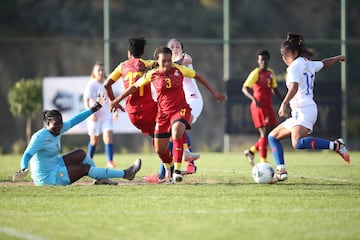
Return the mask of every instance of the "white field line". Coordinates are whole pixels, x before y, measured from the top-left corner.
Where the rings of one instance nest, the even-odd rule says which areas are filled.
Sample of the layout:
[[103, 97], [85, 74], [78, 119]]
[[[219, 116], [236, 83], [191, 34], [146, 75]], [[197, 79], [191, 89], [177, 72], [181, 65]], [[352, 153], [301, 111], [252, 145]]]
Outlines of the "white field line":
[[[209, 215], [227, 215], [231, 214], [252, 213], [264, 214], [271, 213], [287, 213], [291, 214], [306, 213], [339, 213], [346, 214], [350, 213], [355, 214], [360, 214], [360, 208], [348, 208], [350, 209], [342, 208], [254, 208], [256, 209], [248, 208], [234, 208], [232, 209], [202, 209], [190, 210], [184, 209], [174, 210], [170, 209], [166, 210], [147, 210], [125, 211], [121, 211], [125, 214], [136, 216], [136, 215], [141, 216], [152, 214], [151, 215], [185, 214], [194, 215], [192, 214]], [[35, 240], [45, 240], [41, 238], [35, 238], [35, 236], [26, 238], [22, 235], [7, 234], [12, 236], [23, 237], [24, 239]], [[91, 216], [104, 216], [104, 211], [93, 211]], [[72, 214], [76, 214], [78, 216], [88, 216], [87, 213], [81, 212], [72, 212]], [[51, 213], [40, 214], [39, 212], [38, 216], [50, 215]], [[108, 213], [107, 216], [111, 216]]]
[[42, 238], [38, 236], [27, 233], [22, 232], [17, 230], [5, 227], [1, 227], [0, 225], [0, 232], [5, 234], [9, 236], [16, 237], [27, 240], [47, 240], [44, 238]]
[[[318, 176], [314, 176], [296, 175], [289, 175], [289, 178], [296, 178], [313, 179], [322, 180], [338, 182], [357, 182], [354, 180], [342, 178], [333, 178]], [[251, 169], [247, 171], [245, 171], [237, 169], [201, 169], [201, 172], [209, 172], [228, 173], [241, 173], [241, 174], [245, 173], [246, 175], [248, 172], [250, 177], [251, 175]]]
[[300, 175], [302, 176], [295, 176], [293, 177], [300, 178], [314, 179], [323, 180], [341, 182], [351, 182], [350, 180], [346, 179], [332, 178], [317, 176], [306, 176]]

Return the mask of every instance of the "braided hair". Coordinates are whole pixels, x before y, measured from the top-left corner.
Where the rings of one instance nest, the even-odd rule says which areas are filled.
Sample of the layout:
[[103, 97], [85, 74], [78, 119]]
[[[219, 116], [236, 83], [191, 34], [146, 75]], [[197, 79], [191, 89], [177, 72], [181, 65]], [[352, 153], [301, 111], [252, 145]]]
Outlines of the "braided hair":
[[60, 111], [54, 109], [52, 110], [44, 110], [42, 113], [42, 119], [44, 124], [46, 125], [52, 120], [56, 118], [62, 119], [62, 115]]
[[298, 55], [303, 57], [310, 58], [314, 56], [316, 54], [315, 53], [314, 49], [306, 47], [305, 42], [303, 36], [299, 34], [289, 33], [288, 32], [287, 38], [283, 43], [282, 41], [281, 48], [284, 49], [289, 50], [293, 52], [298, 51]]

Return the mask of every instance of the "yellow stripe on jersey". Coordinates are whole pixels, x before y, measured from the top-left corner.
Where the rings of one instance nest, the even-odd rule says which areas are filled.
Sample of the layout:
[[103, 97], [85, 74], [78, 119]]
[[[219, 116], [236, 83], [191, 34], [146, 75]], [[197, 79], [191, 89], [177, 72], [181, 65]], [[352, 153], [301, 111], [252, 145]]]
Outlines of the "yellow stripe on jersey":
[[[252, 88], [253, 84], [258, 80], [259, 74], [259, 68], [255, 68], [249, 75], [248, 77], [243, 84], [243, 86], [247, 87]], [[272, 69], [268, 68], [268, 72], [269, 70], [272, 74], [273, 79], [272, 84], [272, 88], [276, 88], [278, 86], [277, 83], [275, 72]]]
[[[145, 85], [150, 83], [152, 79], [151, 78], [153, 72], [158, 70], [157, 68], [155, 69], [153, 69], [145, 73], [136, 83], [136, 84], [137, 87], [141, 87]], [[193, 78], [194, 78], [196, 74], [195, 70], [176, 64], [174, 64], [171, 66], [175, 67], [180, 70], [184, 77]]]
[[[121, 76], [122, 74], [121, 69], [123, 62], [122, 62], [113, 70], [114, 71], [110, 73], [109, 77], [116, 82]], [[142, 61], [145, 65], [146, 68], [148, 68], [152, 67], [155, 61], [156, 60], [148, 60], [140, 59], [140, 61]]]
[[110, 74], [109, 76], [112, 80], [116, 82], [121, 76], [121, 67], [122, 63], [120, 63]]
[[184, 77], [193, 78], [194, 78], [196, 74], [195, 70], [192, 69], [182, 65], [174, 64], [172, 65], [176, 67], [182, 72], [182, 73]]

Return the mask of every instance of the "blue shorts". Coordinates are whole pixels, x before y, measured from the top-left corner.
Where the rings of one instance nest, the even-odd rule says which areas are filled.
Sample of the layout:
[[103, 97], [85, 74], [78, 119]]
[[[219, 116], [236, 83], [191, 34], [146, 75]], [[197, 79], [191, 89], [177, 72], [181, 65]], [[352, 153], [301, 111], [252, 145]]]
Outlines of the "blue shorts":
[[34, 179], [33, 181], [36, 186], [40, 186], [51, 185], [49, 186], [58, 185], [70, 185], [71, 183], [71, 181], [69, 177], [68, 172], [62, 157], [60, 156], [58, 159], [59, 165], [52, 171], [50, 173], [46, 178], [42, 179]]

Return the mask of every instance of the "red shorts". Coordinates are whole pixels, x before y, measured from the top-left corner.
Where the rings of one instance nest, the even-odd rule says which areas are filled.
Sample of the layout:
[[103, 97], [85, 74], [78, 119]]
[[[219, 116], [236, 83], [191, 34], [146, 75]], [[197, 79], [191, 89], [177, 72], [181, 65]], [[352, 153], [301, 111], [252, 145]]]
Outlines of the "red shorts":
[[191, 118], [191, 108], [186, 107], [186, 108], [172, 112], [167, 112], [165, 113], [159, 112], [156, 119], [155, 135], [163, 135], [164, 137], [169, 136], [170, 136], [171, 130], [171, 126], [174, 122], [179, 121], [183, 122], [186, 126], [186, 129], [191, 129], [191, 127], [189, 123]]
[[157, 107], [156, 104], [153, 109], [148, 109], [145, 111], [140, 112], [136, 113], [128, 113], [129, 118], [133, 125], [137, 128], [141, 130], [143, 134], [152, 135], [154, 134], [155, 127], [156, 123]]
[[252, 103], [250, 105], [250, 109], [254, 126], [256, 128], [264, 127], [275, 126], [277, 123], [277, 119], [274, 111], [271, 105], [269, 106], [256, 107], [256, 105]]

